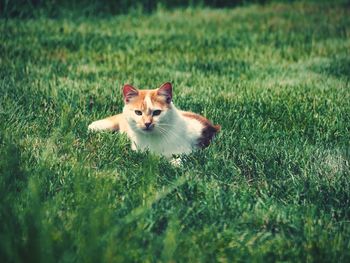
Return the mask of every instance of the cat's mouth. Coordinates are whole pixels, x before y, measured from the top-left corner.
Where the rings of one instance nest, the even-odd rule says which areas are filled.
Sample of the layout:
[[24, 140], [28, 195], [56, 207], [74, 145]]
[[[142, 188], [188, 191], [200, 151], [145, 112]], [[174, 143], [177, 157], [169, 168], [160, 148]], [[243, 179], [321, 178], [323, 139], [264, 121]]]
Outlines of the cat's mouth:
[[154, 126], [149, 126], [151, 127], [145, 127], [141, 129], [143, 131], [147, 133], [149, 133], [153, 131], [154, 130]]

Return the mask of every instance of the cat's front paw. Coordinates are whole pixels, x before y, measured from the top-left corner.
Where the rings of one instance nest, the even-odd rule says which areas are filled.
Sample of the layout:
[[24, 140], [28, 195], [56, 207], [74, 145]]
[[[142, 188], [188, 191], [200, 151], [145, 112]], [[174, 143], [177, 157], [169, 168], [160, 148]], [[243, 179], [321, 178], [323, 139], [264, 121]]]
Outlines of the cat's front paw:
[[108, 130], [112, 129], [112, 125], [113, 126], [111, 122], [107, 120], [98, 120], [93, 122], [88, 126], [88, 130], [91, 131], [95, 131]]

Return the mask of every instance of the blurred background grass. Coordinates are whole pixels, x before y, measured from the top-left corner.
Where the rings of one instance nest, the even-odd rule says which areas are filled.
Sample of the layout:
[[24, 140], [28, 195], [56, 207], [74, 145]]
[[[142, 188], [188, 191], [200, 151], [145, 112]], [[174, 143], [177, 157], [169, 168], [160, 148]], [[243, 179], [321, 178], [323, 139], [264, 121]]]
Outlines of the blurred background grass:
[[219, 7], [230, 7], [249, 2], [254, 2], [263, 3], [267, 0], [252, 0], [248, 1], [240, 0], [233, 1], [217, 0], [173, 0], [169, 1], [163, 0], [117, 0], [113, 1], [103, 0], [98, 1], [94, 0], [69, 1], [63, 0], [64, 1], [51, 0], [47, 1], [43, 0], [15, 0], [13, 1], [2, 1], [0, 10], [2, 15], [5, 16], [32, 17], [40, 14], [44, 14], [51, 17], [56, 17], [62, 15], [62, 13], [72, 12], [77, 12], [83, 15], [107, 15], [124, 14], [132, 11], [141, 13], [144, 12], [149, 13], [159, 8], [190, 7], [200, 6]]
[[[20, 17], [24, 18], [42, 16], [54, 17], [67, 16], [67, 13], [71, 14], [89, 16], [104, 16], [109, 15], [124, 14], [132, 12], [135, 13], [150, 13], [158, 9], [191, 8], [209, 7], [210, 8], [231, 8], [237, 6], [252, 4], [265, 4], [281, 2], [288, 3], [295, 2], [295, 0], [112, 0], [114, 1], [106, 0], [70, 0], [2, 0], [0, 3], [0, 15], [3, 17]], [[307, 0], [304, 2], [330, 2], [326, 0]], [[344, 0], [334, 0], [333, 3], [345, 3], [350, 1]]]

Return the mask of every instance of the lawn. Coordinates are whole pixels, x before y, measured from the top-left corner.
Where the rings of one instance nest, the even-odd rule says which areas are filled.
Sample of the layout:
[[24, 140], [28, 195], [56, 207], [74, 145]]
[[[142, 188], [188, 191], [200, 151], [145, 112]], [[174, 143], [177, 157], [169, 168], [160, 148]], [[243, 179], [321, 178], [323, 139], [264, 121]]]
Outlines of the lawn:
[[[253, 5], [228, 9], [197, 8], [166, 10], [159, 9], [151, 14], [132, 13], [116, 16], [82, 16], [69, 14], [52, 19], [44, 16], [28, 19], [13, 18], [0, 20], [0, 262], [280, 262], [350, 262], [350, 7], [341, 3], [298, 3]], [[210, 147], [184, 157], [182, 166], [176, 168], [163, 158], [146, 153], [131, 151], [129, 139], [117, 133], [89, 133], [86, 126], [94, 120], [120, 112], [123, 106], [121, 88], [125, 82], [140, 88], [154, 88], [169, 80], [174, 85], [174, 102], [179, 108], [203, 114], [223, 128]]]

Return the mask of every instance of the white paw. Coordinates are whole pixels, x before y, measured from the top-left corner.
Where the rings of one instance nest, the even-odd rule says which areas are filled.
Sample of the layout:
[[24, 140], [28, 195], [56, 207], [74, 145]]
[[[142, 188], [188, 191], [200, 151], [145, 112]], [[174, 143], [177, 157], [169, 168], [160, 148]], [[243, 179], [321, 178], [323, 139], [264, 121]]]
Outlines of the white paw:
[[113, 126], [111, 122], [107, 120], [98, 120], [93, 122], [88, 126], [88, 130], [93, 131], [109, 130], [112, 129], [112, 125]]
[[182, 164], [182, 162], [181, 158], [177, 157], [179, 158], [172, 158], [170, 161], [171, 164], [176, 167], [180, 167]]

